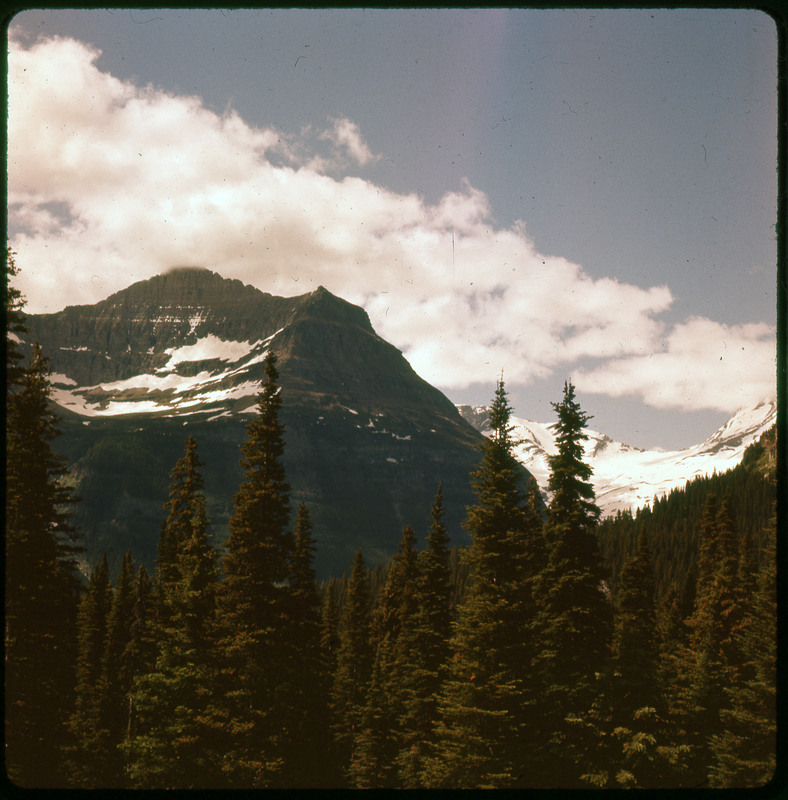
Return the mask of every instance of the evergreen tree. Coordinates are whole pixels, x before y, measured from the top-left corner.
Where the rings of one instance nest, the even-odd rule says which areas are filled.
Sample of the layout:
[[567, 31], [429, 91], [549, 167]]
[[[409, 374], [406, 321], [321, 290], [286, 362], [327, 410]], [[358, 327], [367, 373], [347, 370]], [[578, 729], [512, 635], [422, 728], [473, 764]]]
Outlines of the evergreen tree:
[[348, 774], [351, 785], [359, 789], [389, 789], [396, 788], [396, 770], [392, 760], [395, 753], [392, 740], [392, 718], [390, 698], [384, 685], [386, 681], [382, 673], [386, 665], [383, 659], [375, 658], [365, 703], [360, 719], [360, 726], [354, 738], [354, 744]]
[[575, 398], [573, 384], [566, 382], [562, 402], [552, 404], [557, 414], [556, 438], [557, 454], [549, 457], [550, 470], [549, 487], [553, 494], [549, 507], [545, 531], [549, 546], [548, 562], [536, 581], [536, 594], [539, 598], [538, 641], [536, 663], [541, 689], [540, 758], [533, 777], [537, 785], [551, 787], [580, 787], [595, 780], [605, 756], [601, 749], [595, 717], [601, 692], [601, 679], [609, 665], [612, 624], [612, 609], [605, 590], [605, 574], [599, 554], [595, 530], [600, 513], [595, 503], [590, 467], [583, 462], [583, 442], [588, 438], [583, 430], [590, 417], [581, 410]]
[[166, 515], [162, 525], [158, 546], [158, 580], [162, 592], [166, 593], [171, 583], [177, 580], [177, 559], [183, 542], [191, 537], [196, 498], [203, 493], [203, 482], [200, 470], [204, 465], [199, 458], [196, 440], [190, 435], [186, 442], [185, 453], [177, 462], [170, 475], [169, 497], [164, 507]]
[[747, 659], [742, 651], [741, 631], [744, 617], [743, 599], [736, 583], [738, 568], [738, 552], [735, 529], [729, 502], [725, 500], [720, 504], [714, 494], [707, 497], [701, 524], [697, 593], [694, 611], [687, 621], [690, 631], [687, 659], [684, 669], [689, 673], [680, 709], [684, 713], [687, 742], [692, 749], [689, 781], [692, 786], [707, 785], [713, 761], [713, 742], [722, 735], [724, 728], [719, 711], [727, 706], [726, 690], [740, 685]]
[[611, 763], [610, 784], [633, 788], [664, 788], [676, 786], [680, 780], [687, 749], [674, 741], [674, 735], [667, 718], [665, 705], [660, 691], [659, 672], [659, 635], [654, 598], [654, 580], [650, 553], [645, 537], [641, 537], [639, 548], [622, 570], [618, 592], [614, 642], [614, 670], [611, 678], [612, 738], [621, 743], [621, 755], [617, 762]]
[[11, 282], [17, 273], [13, 252], [8, 248], [5, 299], [6, 327], [6, 430], [5, 646], [6, 762], [9, 779], [25, 787], [55, 787], [67, 784], [63, 758], [74, 677], [76, 614], [80, 587], [76, 575], [76, 555], [80, 551], [76, 532], [68, 521], [76, 499], [66, 483], [66, 467], [51, 447], [60, 431], [51, 408], [48, 360], [36, 342], [26, 367], [19, 343], [19, 334], [24, 332], [23, 299]]
[[258, 403], [258, 414], [247, 428], [247, 437], [242, 447], [243, 482], [235, 496], [223, 564], [224, 578], [219, 587], [217, 611], [217, 655], [221, 658], [222, 700], [221, 714], [216, 721], [226, 738], [219, 767], [225, 772], [230, 787], [257, 788], [277, 785], [282, 768], [283, 731], [286, 711], [285, 688], [281, 683], [287, 665], [289, 588], [287, 582], [293, 546], [292, 534], [289, 530], [289, 488], [282, 463], [284, 450], [283, 427], [279, 420], [281, 401], [275, 355], [271, 350], [265, 358], [266, 379]]
[[91, 573], [86, 591], [80, 600], [77, 623], [78, 653], [76, 670], [75, 709], [70, 721], [70, 727], [75, 740], [75, 748], [70, 768], [72, 775], [71, 784], [84, 788], [94, 788], [106, 786], [104, 763], [96, 763], [96, 755], [106, 750], [109, 733], [104, 726], [106, 701], [102, 681], [102, 663], [107, 637], [107, 622], [112, 602], [112, 594], [106, 552]]
[[329, 677], [332, 673], [324, 672], [324, 663], [321, 650], [321, 609], [313, 565], [314, 543], [310, 515], [303, 501], [298, 507], [295, 526], [290, 582], [291, 600], [289, 646], [289, 665], [283, 679], [287, 681], [291, 695], [288, 699], [285, 764], [281, 784], [291, 787], [329, 787], [336, 784], [338, 777], [331, 762], [330, 727], [328, 709]]
[[452, 588], [450, 583], [448, 532], [443, 521], [443, 494], [440, 484], [431, 509], [431, 522], [427, 538], [427, 548], [419, 554], [416, 567], [415, 618], [412, 625], [407, 629], [401, 649], [400, 677], [403, 707], [398, 722], [402, 729], [399, 753], [397, 757], [399, 782], [404, 788], [419, 788], [422, 784], [422, 770], [426, 759], [434, 757], [436, 740], [435, 729], [438, 716], [437, 700], [446, 675], [449, 650]]
[[[129, 701], [133, 711], [134, 734], [127, 736], [122, 748], [127, 760], [130, 781], [137, 788], [203, 788], [219, 784], [211, 747], [216, 745], [209, 722], [214, 686], [212, 667], [208, 654], [217, 582], [216, 555], [208, 537], [208, 523], [195, 441], [189, 436], [183, 458], [179, 460], [171, 475], [170, 501], [164, 506], [169, 518], [162, 528], [162, 540], [173, 543], [166, 564], [159, 564], [158, 615], [147, 631], [155, 646], [155, 664], [136, 677]], [[184, 513], [174, 517], [172, 498], [177, 496]], [[140, 640], [131, 650], [135, 656], [146, 643]], [[177, 518], [177, 528], [168, 523]], [[141, 596], [135, 602], [145, 602]]]
[[654, 599], [654, 582], [650, 554], [645, 538], [641, 537], [640, 545], [637, 552], [628, 562], [621, 573], [618, 593], [614, 643], [614, 656], [617, 687], [614, 706], [623, 719], [628, 719], [638, 709], [646, 706], [655, 707], [659, 704], [657, 674], [659, 646]]
[[[399, 723], [406, 706], [406, 677], [409, 673], [412, 659], [413, 629], [416, 613], [416, 567], [415, 534], [411, 526], [406, 526], [397, 551], [390, 562], [379, 602], [373, 617], [373, 640], [375, 647], [372, 682], [369, 689], [362, 725], [356, 733], [350, 773], [365, 786], [372, 785], [391, 788], [397, 785], [397, 760], [402, 734]], [[374, 758], [374, 763], [365, 764], [366, 757]]]
[[435, 755], [427, 759], [423, 771], [424, 782], [431, 786], [458, 788], [487, 788], [508, 786], [521, 781], [528, 770], [528, 749], [524, 744], [528, 737], [532, 703], [530, 680], [530, 626], [532, 621], [528, 599], [522, 594], [531, 577], [522, 573], [529, 559], [525, 552], [527, 521], [520, 469], [512, 454], [510, 409], [502, 379], [498, 382], [490, 415], [492, 434], [483, 444], [483, 459], [471, 479], [478, 502], [469, 508], [465, 525], [473, 541], [467, 553], [470, 585], [460, 608], [450, 647], [453, 654], [440, 701], [440, 721], [436, 729], [439, 742]]
[[123, 759], [118, 747], [127, 734], [129, 722], [128, 695], [134, 678], [125, 662], [131, 639], [131, 628], [135, 603], [133, 562], [130, 550], [124, 555], [106, 621], [106, 633], [99, 680], [100, 728], [103, 734], [102, 742], [91, 755], [92, 767], [98, 774], [98, 786], [121, 787], [125, 782]]
[[342, 611], [337, 667], [333, 683], [331, 699], [334, 738], [338, 765], [345, 776], [352, 761], [355, 736], [361, 728], [373, 663], [373, 657], [370, 636], [371, 632], [369, 579], [365, 568], [362, 554], [360, 550], [354, 556], [346, 597]]
[[777, 586], [776, 522], [773, 519], [751, 613], [738, 634], [748, 667], [739, 683], [725, 688], [728, 701], [720, 714], [724, 729], [713, 736], [711, 744], [714, 760], [710, 773], [710, 784], [715, 787], [735, 788], [763, 786], [775, 778], [777, 766]]

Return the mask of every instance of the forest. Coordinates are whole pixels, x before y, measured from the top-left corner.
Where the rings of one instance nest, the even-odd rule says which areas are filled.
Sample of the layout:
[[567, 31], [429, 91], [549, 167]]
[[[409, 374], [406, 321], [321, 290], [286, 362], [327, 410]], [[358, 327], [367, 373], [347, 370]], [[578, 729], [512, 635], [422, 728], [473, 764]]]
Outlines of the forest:
[[213, 545], [205, 506], [198, 441], [189, 436], [173, 469], [161, 523], [155, 574], [150, 574], [127, 553], [117, 574], [110, 576], [106, 557], [94, 566], [86, 582], [77, 570], [81, 534], [69, 523], [76, 502], [55, 446], [59, 426], [50, 401], [48, 360], [37, 345], [25, 360], [16, 341], [24, 328], [24, 300], [13, 286], [16, 269], [11, 250], [7, 257], [6, 574], [6, 771], [12, 784], [30, 788], [246, 789], [261, 788], [718, 788], [762, 786], [775, 779], [777, 630], [776, 480], [769, 441], [752, 446], [737, 469], [689, 483], [636, 513], [601, 520], [582, 447], [587, 419], [568, 380], [556, 411], [558, 453], [551, 457], [547, 507], [534, 481], [523, 487], [509, 422], [512, 410], [501, 378], [489, 411], [492, 435], [483, 443], [465, 523], [470, 545], [450, 548], [438, 475], [431, 515], [420, 551], [414, 527], [405, 527], [398, 550], [387, 564], [367, 565], [360, 550], [344, 575], [318, 583], [313, 566], [315, 547], [308, 506], [293, 509], [282, 459], [285, 445], [275, 353], [268, 353], [257, 409], [240, 452], [243, 479], [234, 497], [227, 541]]

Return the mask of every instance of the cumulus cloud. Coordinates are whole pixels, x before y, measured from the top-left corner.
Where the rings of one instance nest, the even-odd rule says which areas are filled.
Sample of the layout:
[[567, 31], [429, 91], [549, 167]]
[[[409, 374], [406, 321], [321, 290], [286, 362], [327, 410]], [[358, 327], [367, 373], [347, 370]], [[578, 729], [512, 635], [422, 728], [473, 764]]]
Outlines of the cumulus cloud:
[[372, 162], [379, 160], [379, 156], [374, 156], [369, 149], [363, 138], [357, 125], [349, 119], [344, 118], [332, 120], [333, 124], [332, 128], [322, 133], [320, 138], [333, 142], [337, 146], [345, 149], [355, 162], [363, 166]]
[[728, 412], [775, 396], [775, 371], [776, 341], [774, 328], [765, 324], [725, 325], [705, 318], [697, 317], [676, 326], [660, 343], [660, 349], [610, 361], [593, 369], [576, 372], [573, 376], [577, 389], [614, 396], [635, 396], [654, 407], [690, 410], [706, 409]]
[[[767, 383], [772, 379], [765, 328], [726, 330], [728, 347], [744, 344], [747, 355], [715, 365], [697, 388], [705, 404], [692, 400], [688, 373], [705, 370], [721, 326], [710, 332], [696, 320], [669, 331], [660, 317], [674, 300], [667, 286], [640, 287], [591, 277], [576, 263], [538, 253], [521, 223], [505, 229], [494, 224], [487, 196], [466, 182], [431, 205], [416, 195], [396, 193], [354, 174], [335, 174], [340, 163], [361, 168], [376, 161], [354, 122], [343, 118], [328, 120], [326, 130], [306, 129], [295, 134], [250, 126], [231, 110], [217, 116], [196, 97], [177, 96], [117, 79], [96, 67], [98, 52], [72, 39], [54, 38], [26, 47], [11, 40], [9, 60], [9, 222], [21, 272], [19, 283], [31, 312], [52, 312], [68, 304], [93, 303], [130, 284], [184, 263], [200, 264], [273, 293], [291, 297], [321, 286], [366, 308], [378, 333], [400, 348], [422, 377], [446, 389], [490, 382], [504, 368], [508, 384], [522, 384], [570, 369], [579, 387], [612, 395], [637, 394], [656, 406], [708, 407], [708, 394], [722, 397], [730, 385]], [[657, 390], [663, 378], [677, 385]], [[647, 367], [659, 362], [658, 374]]]

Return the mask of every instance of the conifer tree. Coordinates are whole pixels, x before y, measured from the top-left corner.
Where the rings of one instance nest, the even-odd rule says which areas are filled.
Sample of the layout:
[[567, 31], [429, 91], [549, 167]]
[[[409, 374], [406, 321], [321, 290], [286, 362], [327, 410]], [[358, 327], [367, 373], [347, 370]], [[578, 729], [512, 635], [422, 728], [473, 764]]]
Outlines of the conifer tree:
[[638, 549], [625, 565], [620, 577], [614, 640], [614, 671], [611, 677], [612, 737], [621, 743], [621, 753], [619, 759], [611, 759], [610, 784], [631, 788], [669, 788], [678, 784], [687, 749], [674, 741], [675, 737], [667, 719], [665, 705], [660, 692], [659, 674], [659, 636], [654, 599], [654, 580], [650, 552], [645, 538], [642, 534]]
[[74, 677], [76, 615], [79, 589], [76, 573], [76, 555], [80, 550], [77, 533], [68, 521], [76, 498], [66, 484], [66, 467], [51, 446], [60, 431], [50, 405], [49, 362], [36, 342], [25, 366], [18, 335], [25, 332], [22, 297], [12, 284], [17, 272], [14, 253], [7, 248], [5, 304], [6, 324], [6, 372], [5, 639], [6, 761], [9, 778], [20, 785], [31, 787], [54, 787], [66, 784], [63, 756]]
[[322, 667], [321, 672], [329, 677], [330, 684], [336, 669], [337, 654], [339, 646], [338, 625], [338, 612], [337, 603], [338, 583], [337, 579], [332, 577], [328, 581], [325, 586], [321, 608], [321, 631], [320, 638]]
[[527, 768], [528, 751], [523, 742], [527, 738], [531, 704], [529, 680], [530, 650], [528, 646], [531, 619], [520, 592], [529, 577], [521, 574], [527, 559], [523, 549], [527, 524], [520, 470], [513, 456], [510, 420], [511, 411], [502, 379], [498, 383], [490, 414], [491, 435], [483, 444], [483, 459], [471, 478], [477, 501], [469, 508], [465, 525], [473, 541], [467, 553], [470, 585], [461, 607], [451, 643], [451, 664], [440, 702], [439, 743], [436, 754], [427, 760], [423, 772], [425, 783], [431, 786], [458, 788], [481, 788], [504, 787], [520, 781]]
[[771, 524], [751, 612], [738, 634], [748, 667], [737, 684], [725, 687], [728, 701], [720, 712], [723, 729], [712, 737], [711, 745], [714, 761], [710, 770], [710, 783], [713, 787], [728, 788], [756, 787], [765, 785], [776, 777], [777, 757], [777, 586], [776, 518]]
[[216, 651], [221, 660], [223, 730], [225, 741], [220, 767], [226, 774], [230, 787], [257, 788], [276, 785], [280, 778], [286, 707], [282, 677], [287, 666], [289, 589], [287, 582], [293, 546], [292, 534], [289, 530], [289, 487], [282, 462], [284, 450], [283, 427], [279, 420], [281, 403], [276, 356], [271, 350], [265, 358], [266, 379], [258, 401], [258, 414], [247, 428], [247, 437], [242, 447], [243, 480], [235, 496], [223, 563], [224, 578], [218, 591]]
[[393, 762], [394, 751], [392, 739], [392, 719], [390, 699], [384, 685], [386, 681], [383, 675], [385, 664], [383, 659], [375, 658], [370, 681], [358, 731], [355, 735], [352, 755], [348, 771], [349, 781], [354, 788], [363, 789], [397, 789], [395, 764]]
[[331, 702], [334, 738], [338, 765], [345, 776], [352, 761], [355, 736], [361, 728], [373, 663], [373, 656], [370, 638], [371, 631], [369, 578], [365, 568], [362, 554], [359, 549], [354, 557], [346, 596], [342, 611], [337, 666], [332, 689]]
[[170, 584], [177, 579], [177, 560], [181, 544], [192, 536], [192, 520], [194, 519], [196, 498], [203, 493], [203, 481], [200, 470], [204, 465], [199, 458], [196, 440], [190, 435], [186, 440], [185, 453], [177, 462], [170, 475], [169, 497], [164, 507], [166, 515], [162, 525], [158, 546], [158, 581], [162, 592], [166, 593]]
[[321, 609], [313, 565], [314, 542], [310, 516], [306, 505], [302, 501], [297, 510], [289, 585], [290, 591], [290, 603], [289, 664], [283, 678], [289, 689], [284, 772], [280, 780], [283, 785], [291, 787], [329, 787], [336, 784], [337, 777], [331, 762], [330, 731], [328, 708], [331, 673], [324, 672], [324, 663], [321, 650]]
[[403, 707], [398, 722], [401, 728], [400, 750], [397, 758], [399, 782], [403, 788], [419, 788], [422, 784], [422, 771], [425, 761], [434, 756], [436, 740], [435, 729], [438, 717], [437, 700], [446, 675], [449, 652], [452, 590], [449, 567], [449, 536], [443, 520], [443, 494], [440, 484], [431, 509], [431, 522], [427, 538], [427, 547], [419, 554], [416, 566], [415, 619], [406, 631], [401, 649], [400, 677]]
[[[134, 733], [126, 738], [122, 750], [127, 760], [130, 781], [136, 788], [207, 788], [219, 784], [211, 746], [216, 744], [208, 721], [214, 686], [212, 667], [208, 655], [217, 581], [216, 554], [210, 542], [196, 443], [190, 436], [186, 443], [185, 454], [177, 463], [171, 474], [170, 500], [164, 510], [169, 516], [162, 529], [162, 540], [172, 544], [167, 561], [159, 563], [157, 616], [151, 623], [147, 632], [155, 647], [155, 662], [147, 671], [137, 675], [130, 695]], [[177, 497], [182, 513], [173, 515], [173, 497]], [[147, 643], [138, 640], [133, 649], [135, 655]], [[144, 602], [144, 598], [137, 596], [136, 603]]]
[[[391, 788], [397, 785], [397, 770], [396, 759], [400, 749], [402, 734], [399, 721], [405, 710], [407, 689], [405, 680], [411, 668], [413, 638], [412, 634], [416, 613], [416, 567], [415, 534], [411, 526], [406, 526], [398, 548], [389, 565], [378, 605], [373, 616], [372, 630], [375, 649], [372, 679], [366, 701], [367, 705], [361, 726], [357, 732], [350, 772], [365, 785]], [[364, 764], [366, 757], [374, 758], [374, 763]]]
[[593, 780], [603, 756], [599, 749], [600, 737], [595, 725], [595, 709], [601, 693], [600, 679], [608, 668], [612, 630], [612, 609], [604, 588], [605, 573], [599, 554], [595, 530], [600, 512], [595, 504], [590, 468], [583, 460], [584, 428], [590, 417], [582, 411], [575, 398], [573, 384], [566, 382], [562, 402], [552, 404], [557, 413], [556, 438], [557, 454], [549, 457], [550, 473], [548, 485], [553, 494], [548, 510], [545, 532], [549, 548], [548, 563], [537, 579], [536, 593], [539, 598], [537, 665], [541, 687], [542, 731], [539, 737], [540, 774], [534, 776], [538, 786], [578, 788]]
[[93, 769], [98, 772], [98, 784], [103, 787], [124, 787], [125, 780], [122, 756], [118, 748], [126, 735], [129, 723], [128, 696], [133, 678], [126, 663], [127, 650], [131, 641], [131, 628], [135, 603], [133, 559], [129, 550], [123, 558], [106, 621], [106, 633], [99, 680], [100, 716], [100, 725], [103, 735], [102, 740], [91, 755]]
[[70, 721], [70, 727], [75, 740], [75, 749], [71, 765], [72, 785], [84, 788], [97, 788], [104, 784], [103, 764], [96, 764], [95, 755], [105, 750], [108, 734], [104, 726], [105, 719], [103, 712], [105, 705], [102, 681], [102, 661], [106, 642], [107, 622], [112, 602], [112, 592], [107, 561], [106, 552], [91, 573], [87, 589], [80, 601], [77, 621], [78, 653], [76, 673], [75, 709]]
[[741, 651], [741, 630], [744, 612], [741, 597], [736, 583], [738, 554], [735, 542], [735, 530], [729, 503], [724, 500], [721, 505], [714, 494], [708, 494], [704, 508], [700, 536], [697, 595], [693, 613], [687, 622], [690, 632], [687, 670], [689, 674], [683, 704], [688, 743], [691, 748], [689, 781], [692, 786], [707, 785], [713, 760], [713, 741], [724, 729], [719, 710], [726, 707], [726, 688], [739, 685], [746, 658]]

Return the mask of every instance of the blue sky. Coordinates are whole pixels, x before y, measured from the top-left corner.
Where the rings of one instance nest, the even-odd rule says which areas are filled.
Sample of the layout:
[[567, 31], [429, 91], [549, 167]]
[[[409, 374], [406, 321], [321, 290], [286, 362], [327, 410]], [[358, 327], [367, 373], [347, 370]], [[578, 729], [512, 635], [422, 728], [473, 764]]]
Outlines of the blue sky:
[[199, 10], [25, 10], [10, 25], [9, 229], [30, 311], [42, 312], [85, 303], [180, 263], [197, 263], [275, 294], [301, 294], [320, 285], [366, 308], [377, 331], [402, 350], [419, 373], [457, 402], [487, 402], [502, 368], [516, 415], [547, 422], [569, 376], [594, 427], [635, 446], [683, 447], [703, 439], [738, 408], [774, 392], [777, 154], [777, 29], [767, 14], [746, 10]]

